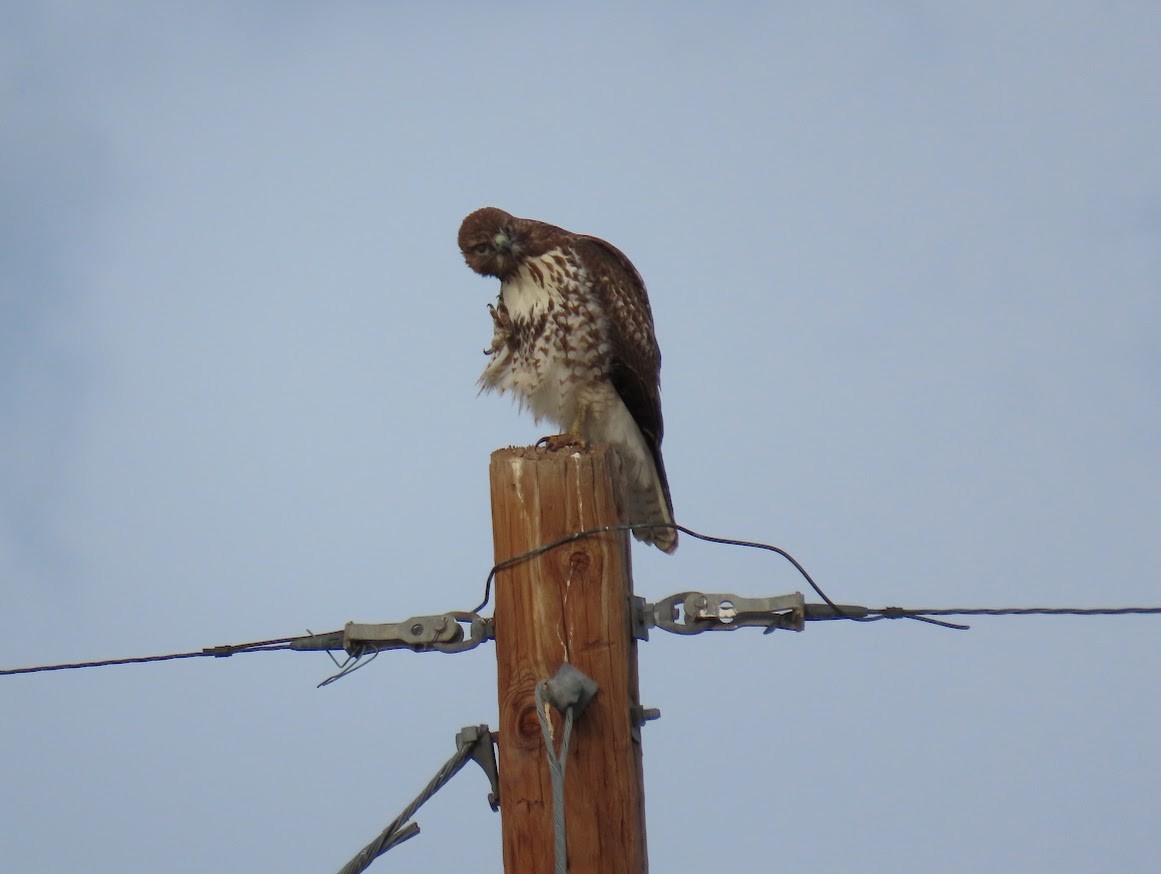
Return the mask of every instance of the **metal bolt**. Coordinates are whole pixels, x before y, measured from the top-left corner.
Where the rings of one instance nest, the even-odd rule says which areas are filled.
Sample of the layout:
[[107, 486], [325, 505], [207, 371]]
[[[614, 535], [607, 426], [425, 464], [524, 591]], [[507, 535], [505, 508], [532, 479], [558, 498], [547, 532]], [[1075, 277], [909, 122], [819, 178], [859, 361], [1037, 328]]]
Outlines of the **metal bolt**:
[[645, 708], [640, 705], [635, 705], [630, 709], [634, 724], [638, 726], [642, 725], [649, 721], [655, 720], [661, 717], [661, 712], [659, 708]]

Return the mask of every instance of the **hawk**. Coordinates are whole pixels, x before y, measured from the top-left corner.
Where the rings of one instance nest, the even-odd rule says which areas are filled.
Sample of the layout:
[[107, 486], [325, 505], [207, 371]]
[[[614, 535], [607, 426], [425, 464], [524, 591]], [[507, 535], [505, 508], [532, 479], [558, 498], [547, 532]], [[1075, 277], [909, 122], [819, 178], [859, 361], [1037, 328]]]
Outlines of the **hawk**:
[[619, 448], [627, 478], [628, 510], [635, 537], [670, 554], [677, 548], [676, 530], [645, 525], [673, 525], [672, 503], [661, 453], [663, 423], [660, 402], [660, 355], [644, 281], [627, 257], [609, 242], [534, 220], [515, 217], [497, 208], [487, 206], [468, 215], [461, 225], [457, 241], [468, 266], [478, 274], [500, 279], [498, 302], [489, 305], [494, 331], [487, 364], [479, 380], [481, 390], [513, 393], [521, 409], [528, 409], [537, 421], [548, 419], [567, 433], [544, 440], [554, 446], [587, 441], [613, 444]]

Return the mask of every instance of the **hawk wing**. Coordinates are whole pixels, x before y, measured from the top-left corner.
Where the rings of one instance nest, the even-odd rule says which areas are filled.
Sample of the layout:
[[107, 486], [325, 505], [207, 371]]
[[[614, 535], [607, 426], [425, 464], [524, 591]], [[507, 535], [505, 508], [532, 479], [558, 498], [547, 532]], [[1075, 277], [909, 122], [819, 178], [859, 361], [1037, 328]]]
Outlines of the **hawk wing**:
[[596, 293], [606, 314], [611, 348], [611, 381], [644, 437], [654, 461], [668, 507], [672, 516], [672, 503], [660, 450], [664, 430], [660, 399], [660, 351], [655, 336], [652, 315], [643, 279], [626, 255], [610, 243], [596, 237], [575, 235], [574, 248], [588, 270]]

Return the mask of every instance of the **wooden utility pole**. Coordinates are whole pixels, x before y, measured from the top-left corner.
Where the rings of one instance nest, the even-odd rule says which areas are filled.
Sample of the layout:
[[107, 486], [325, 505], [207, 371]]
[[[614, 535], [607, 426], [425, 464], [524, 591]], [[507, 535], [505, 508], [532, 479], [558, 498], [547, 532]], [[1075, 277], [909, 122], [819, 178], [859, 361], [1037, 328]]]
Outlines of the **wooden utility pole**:
[[[596, 682], [600, 689], [574, 723], [564, 786], [569, 874], [644, 874], [647, 870], [642, 760], [636, 716], [639, 711], [636, 639], [632, 631], [630, 554], [627, 531], [594, 534], [497, 573], [494, 611], [499, 697], [499, 771], [504, 870], [508, 874], [547, 874], [554, 869], [551, 779], [534, 699], [535, 684], [553, 676], [566, 660]], [[490, 471], [495, 553], [497, 563], [578, 531], [625, 522], [625, 503], [618, 455], [610, 447], [599, 445], [582, 450], [504, 449], [492, 453]], [[563, 722], [552, 714], [557, 746]]]

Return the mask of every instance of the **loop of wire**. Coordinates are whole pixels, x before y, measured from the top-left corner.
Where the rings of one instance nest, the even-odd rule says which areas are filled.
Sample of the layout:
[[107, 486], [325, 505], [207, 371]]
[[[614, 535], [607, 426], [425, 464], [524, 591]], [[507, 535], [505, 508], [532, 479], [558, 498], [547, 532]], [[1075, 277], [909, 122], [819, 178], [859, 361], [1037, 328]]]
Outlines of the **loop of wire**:
[[564, 785], [568, 753], [575, 715], [574, 707], [570, 706], [565, 709], [561, 746], [558, 754], [554, 747], [553, 731], [544, 695], [545, 680], [536, 684], [534, 691], [535, 706], [543, 737], [547, 762], [549, 766], [552, 794], [552, 808], [554, 832], [554, 850], [555, 874], [567, 874], [567, 853]]
[[[836, 611], [841, 612], [839, 608], [814, 580], [801, 563], [785, 549], [768, 543], [715, 536], [701, 533], [679, 524], [660, 523], [645, 525], [632, 525], [626, 523], [589, 528], [560, 538], [494, 564], [486, 578], [483, 601], [472, 612], [478, 613], [487, 606], [491, 598], [492, 584], [497, 573], [537, 557], [561, 546], [603, 533], [646, 529], [669, 528], [705, 542], [763, 550], [775, 553], [789, 562], [823, 601]], [[842, 617], [856, 621], [871, 621], [863, 617], [846, 615]]]

